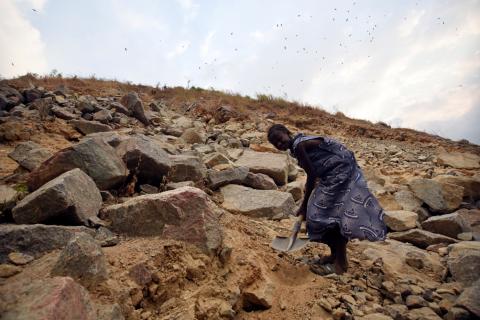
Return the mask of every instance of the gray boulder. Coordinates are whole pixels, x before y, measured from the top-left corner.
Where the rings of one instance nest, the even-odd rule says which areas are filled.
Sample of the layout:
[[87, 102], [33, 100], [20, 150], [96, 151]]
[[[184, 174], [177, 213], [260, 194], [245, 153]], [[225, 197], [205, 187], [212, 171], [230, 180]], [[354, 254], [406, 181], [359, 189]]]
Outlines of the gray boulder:
[[12, 252], [19, 252], [31, 255], [37, 258], [47, 252], [57, 249], [63, 248], [75, 233], [84, 232], [94, 236], [96, 231], [82, 226], [67, 226], [45, 225], [38, 224], [28, 225], [0, 224], [0, 263], [4, 263], [8, 261], [8, 254]]
[[248, 174], [248, 168], [244, 167], [236, 167], [238, 168], [233, 168], [220, 171], [215, 170], [211, 169], [207, 171], [207, 175], [209, 186], [212, 190], [215, 190], [222, 186], [229, 184], [242, 184], [245, 180]]
[[139, 97], [137, 93], [133, 92], [131, 92], [121, 98], [120, 103], [128, 109], [131, 114], [143, 124], [147, 127], [150, 123], [149, 119], [147, 118], [143, 104]]
[[70, 111], [66, 108], [58, 106], [53, 106], [50, 110], [56, 117], [65, 120], [72, 120], [80, 117], [76, 114]]
[[117, 187], [123, 183], [128, 174], [127, 168], [123, 162], [117, 155], [112, 147], [106, 143], [102, 139], [94, 138], [87, 138], [82, 140], [77, 144], [62, 150], [46, 161], [39, 167], [32, 172], [29, 177], [28, 184], [29, 190], [33, 191], [59, 175], [75, 168], [79, 168], [90, 176], [101, 190], [105, 190]]
[[187, 143], [191, 144], [198, 143], [205, 143], [206, 139], [206, 135], [202, 131], [197, 128], [189, 128], [184, 131], [180, 137], [181, 139]]
[[250, 150], [245, 150], [244, 152], [236, 162], [236, 165], [240, 166], [244, 166], [249, 168], [250, 172], [257, 173], [262, 173], [267, 175], [273, 178], [278, 185], [283, 185], [287, 183], [289, 170], [287, 155], [278, 153], [258, 152]]
[[480, 280], [477, 280], [470, 286], [465, 289], [458, 298], [455, 302], [455, 305], [463, 308], [469, 311], [471, 315], [477, 318], [480, 318]]
[[266, 217], [272, 219], [282, 219], [293, 213], [295, 209], [295, 203], [291, 193], [271, 190], [257, 190], [243, 186], [232, 184], [220, 188], [224, 201], [221, 205], [229, 211], [255, 217]]
[[122, 140], [116, 148], [116, 152], [120, 158], [122, 158], [130, 172], [136, 174], [141, 183], [146, 183], [158, 186], [162, 180], [163, 177], [168, 174], [172, 165], [172, 162], [167, 152], [163, 150], [162, 146], [154, 140], [144, 135], [138, 134]]
[[184, 187], [161, 193], [136, 197], [123, 203], [106, 207], [101, 214], [102, 218], [110, 222], [110, 228], [116, 232], [136, 236], [159, 236], [187, 242], [195, 245], [207, 252], [215, 252], [221, 247], [223, 236], [222, 231], [218, 222], [219, 216], [219, 210], [202, 190], [191, 187]]
[[441, 234], [453, 238], [457, 238], [458, 234], [469, 231], [464, 221], [460, 215], [456, 211], [454, 213], [431, 217], [426, 220], [421, 224], [423, 229], [434, 233]]
[[17, 145], [16, 147], [8, 156], [19, 163], [19, 165], [30, 171], [35, 169], [52, 156], [52, 153], [45, 148], [32, 141], [26, 141], [28, 142], [23, 142]]
[[168, 179], [173, 182], [178, 182], [191, 180], [192, 181], [198, 181], [206, 178], [207, 174], [207, 170], [205, 166], [199, 157], [190, 155], [171, 155], [170, 159], [172, 163], [171, 169], [168, 175]]
[[104, 281], [108, 278], [106, 259], [99, 244], [95, 241], [93, 237], [86, 233], [79, 233], [70, 239], [65, 248], [61, 251], [60, 255], [51, 272], [52, 276], [67, 276], [71, 277], [86, 287], [93, 287]]
[[19, 192], [9, 186], [5, 185], [0, 185], [0, 211], [12, 209], [20, 194]]
[[456, 210], [460, 205], [462, 201], [464, 191], [463, 187], [449, 183], [445, 183], [430, 179], [417, 178], [409, 182], [409, 186], [414, 193], [416, 197], [422, 200], [429, 206], [432, 211], [440, 213], [448, 213]]
[[93, 114], [93, 119], [94, 121], [98, 121], [104, 124], [106, 124], [112, 121], [113, 117], [112, 118], [112, 114], [109, 110], [105, 109], [101, 109], [103, 110], [98, 111]]
[[454, 279], [467, 286], [480, 278], [480, 273], [477, 271], [480, 270], [480, 242], [476, 241], [464, 241], [450, 245], [448, 248], [448, 255], [447, 262], [448, 268]]
[[385, 211], [384, 221], [389, 228], [394, 231], [403, 231], [415, 228], [418, 217], [417, 213], [409, 211], [401, 210], [397, 210], [395, 211]]
[[80, 132], [86, 135], [91, 133], [100, 132], [111, 131], [112, 129], [111, 127], [105, 124], [101, 123], [97, 121], [90, 121], [82, 119], [77, 119], [79, 120], [71, 120], [70, 123], [72, 126]]
[[403, 242], [407, 242], [412, 244], [420, 248], [424, 249], [431, 245], [441, 243], [449, 244], [458, 242], [455, 239], [438, 234], [433, 233], [425, 230], [417, 229], [411, 229], [406, 231], [396, 232], [389, 233], [389, 238]]
[[12, 210], [14, 220], [18, 223], [32, 224], [55, 220], [65, 222], [77, 224], [87, 224], [89, 217], [95, 217], [102, 205], [102, 199], [100, 193], [93, 180], [80, 169], [74, 169], [65, 173], [50, 181], [34, 192], [28, 195], [17, 204]]
[[274, 180], [269, 176], [265, 174], [259, 173], [255, 173], [249, 172], [246, 178], [243, 183], [244, 185], [255, 189], [264, 190], [277, 190], [278, 188]]

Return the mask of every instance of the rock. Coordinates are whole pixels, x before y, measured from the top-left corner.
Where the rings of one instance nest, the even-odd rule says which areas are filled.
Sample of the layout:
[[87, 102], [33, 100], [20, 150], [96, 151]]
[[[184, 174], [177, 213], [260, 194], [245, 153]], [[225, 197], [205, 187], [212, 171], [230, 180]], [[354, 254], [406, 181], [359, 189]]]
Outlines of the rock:
[[119, 157], [122, 158], [130, 172], [136, 174], [139, 182], [158, 186], [162, 181], [163, 177], [167, 175], [172, 166], [172, 162], [167, 152], [164, 151], [161, 145], [154, 140], [144, 135], [137, 134], [119, 143], [116, 151]]
[[400, 241], [404, 242], [408, 242], [420, 248], [424, 249], [430, 245], [440, 243], [444, 243], [448, 244], [458, 242], [455, 239], [441, 235], [430, 232], [425, 230], [417, 229], [410, 229], [410, 230], [399, 232], [395, 232], [389, 233], [389, 238]]
[[121, 309], [119, 305], [115, 303], [116, 304], [108, 305], [95, 305], [96, 311], [96, 320], [123, 320], [125, 319], [122, 313]]
[[455, 306], [458, 306], [466, 309], [473, 315], [478, 318], [480, 318], [480, 303], [479, 305], [480, 297], [480, 280], [477, 280], [470, 286], [465, 289], [458, 298], [455, 302]]
[[465, 223], [461, 217], [456, 211], [454, 213], [431, 217], [426, 220], [421, 224], [423, 229], [428, 231], [447, 236], [453, 238], [457, 238], [457, 235], [462, 232], [467, 230]]
[[93, 114], [93, 120], [101, 123], [106, 124], [112, 121], [113, 119], [111, 111], [110, 111], [106, 109], [101, 109], [103, 110], [98, 111]]
[[406, 316], [408, 320], [442, 320], [433, 310], [427, 307], [421, 307], [423, 308], [419, 308], [411, 310], [410, 310]]
[[100, 226], [96, 231], [95, 236], [95, 240], [103, 247], [104, 247], [114, 246], [120, 242], [119, 237], [108, 229], [106, 227]]
[[471, 210], [465, 209], [461, 209], [457, 211], [456, 212], [459, 218], [462, 222], [463, 230], [468, 232], [472, 232], [472, 233], [474, 240], [480, 241], [480, 210], [476, 209]]
[[4, 302], [5, 308], [1, 319], [8, 320], [20, 319], [39, 320], [66, 320], [73, 319], [92, 320], [96, 319], [94, 310], [89, 297], [88, 291], [69, 277], [54, 277], [34, 280], [22, 286], [15, 287], [13, 291], [8, 285], [1, 289], [0, 296]]
[[159, 189], [156, 187], [149, 184], [141, 184], [139, 188], [142, 194], [154, 194], [159, 192]]
[[438, 163], [444, 165], [459, 169], [476, 169], [480, 168], [480, 157], [477, 155], [469, 153], [451, 152], [443, 152], [437, 155]]
[[1, 85], [0, 88], [0, 110], [9, 110], [15, 106], [23, 102], [24, 102], [23, 96], [15, 89], [11, 87], [5, 85]]
[[366, 241], [356, 244], [366, 257], [370, 260], [375, 261], [381, 258], [383, 262], [383, 272], [391, 278], [401, 278], [405, 276], [405, 274], [410, 272], [408, 260], [413, 258], [422, 260], [422, 272], [427, 272], [433, 275], [435, 279], [440, 280], [443, 278], [445, 272], [445, 268], [440, 260], [440, 258], [437, 254], [422, 250], [411, 245], [388, 239], [383, 242], [368, 242]]
[[433, 211], [443, 213], [448, 213], [453, 211], [459, 207], [463, 197], [464, 189], [463, 187], [447, 183], [439, 182], [435, 180], [417, 178], [409, 182], [409, 186], [417, 197], [424, 201], [431, 209]]
[[303, 183], [300, 181], [295, 181], [288, 183], [286, 186], [286, 192], [287, 192], [291, 193], [295, 201], [302, 199], [304, 190], [304, 183]]
[[79, 118], [79, 116], [73, 113], [66, 109], [67, 108], [57, 106], [53, 106], [50, 110], [56, 117], [65, 120], [72, 120], [78, 118]]
[[198, 143], [205, 143], [206, 139], [206, 137], [204, 133], [203, 132], [196, 128], [189, 128], [184, 131], [180, 137], [182, 139], [187, 143], [191, 144]]
[[224, 123], [226, 122], [232, 118], [234, 118], [238, 116], [238, 114], [234, 108], [234, 107], [226, 105], [222, 106], [221, 106], [215, 110], [214, 117], [216, 122], [219, 123]]
[[14, 265], [8, 264], [0, 264], [0, 278], [8, 278], [21, 272], [22, 270], [23, 269], [19, 267]]
[[247, 177], [248, 173], [248, 168], [244, 167], [238, 167], [236, 168], [228, 169], [220, 171], [214, 170], [211, 169], [207, 171], [207, 175], [209, 186], [213, 190], [215, 190], [222, 186], [229, 184], [242, 184]]
[[19, 252], [12, 252], [8, 254], [9, 261], [16, 265], [24, 265], [34, 260], [34, 257], [30, 255]]
[[391, 230], [396, 231], [403, 231], [415, 228], [418, 217], [417, 213], [409, 211], [401, 210], [396, 211], [385, 211], [384, 221]]
[[448, 253], [447, 264], [450, 272], [455, 280], [467, 285], [472, 283], [480, 278], [480, 273], [477, 271], [480, 270], [480, 242], [476, 241], [466, 241], [453, 244], [448, 247]]
[[408, 309], [405, 305], [399, 304], [393, 304], [389, 305], [385, 305], [384, 308], [384, 312], [392, 318], [396, 320], [401, 320], [405, 319], [405, 315], [407, 314], [408, 310]]
[[147, 267], [144, 263], [139, 263], [130, 268], [128, 274], [131, 279], [135, 281], [138, 285], [143, 286], [144, 286], [152, 281], [152, 273]]
[[17, 145], [16, 147], [8, 156], [19, 163], [23, 167], [30, 171], [34, 170], [42, 164], [45, 161], [52, 156], [51, 152], [39, 145], [31, 141], [26, 141], [28, 142], [23, 142]]
[[121, 98], [120, 103], [128, 109], [134, 117], [140, 121], [140, 122], [146, 126], [147, 126], [151, 123], [150, 122], [146, 115], [143, 104], [139, 97], [137, 93], [133, 92], [131, 92]]
[[75, 168], [79, 168], [90, 176], [101, 190], [106, 190], [114, 188], [122, 184], [126, 178], [128, 174], [127, 168], [123, 162], [117, 155], [112, 147], [99, 138], [85, 138], [75, 145], [60, 151], [41, 165], [30, 174], [28, 182], [29, 190], [34, 191], [44, 184], [65, 172]]
[[220, 164], [228, 164], [231, 162], [230, 161], [227, 157], [220, 153], [216, 152], [212, 153], [211, 153], [204, 157], [204, 162], [207, 167], [210, 168], [214, 167]]
[[433, 179], [442, 183], [447, 183], [463, 187], [464, 191], [463, 197], [467, 197], [475, 200], [480, 199], [480, 179], [476, 179], [471, 177], [463, 176], [439, 175]]
[[93, 237], [85, 233], [79, 233], [70, 239], [65, 248], [61, 251], [60, 255], [51, 272], [52, 276], [69, 276], [71, 277], [86, 287], [93, 287], [106, 280], [108, 276], [106, 261], [106, 259], [99, 244], [95, 241]]
[[357, 319], [364, 320], [393, 320], [392, 317], [385, 315], [381, 313], [374, 313], [361, 317], [360, 317]]
[[15, 222], [29, 224], [39, 223], [49, 221], [62, 221], [77, 224], [87, 224], [89, 217], [96, 216], [102, 204], [102, 199], [99, 191], [96, 186], [94, 181], [80, 169], [73, 169], [50, 181], [34, 192], [28, 195], [17, 204], [12, 210], [13, 217]]
[[453, 307], [449, 309], [447, 314], [444, 317], [445, 320], [468, 320], [472, 319], [470, 312], [460, 307]]
[[410, 295], [406, 297], [406, 306], [410, 309], [425, 307], [429, 306], [428, 305], [427, 301], [422, 297], [417, 295]]
[[184, 187], [195, 187], [195, 183], [192, 181], [183, 181], [181, 182], [171, 182], [166, 184], [166, 190], [172, 190]]
[[204, 179], [207, 175], [207, 171], [205, 166], [199, 157], [188, 155], [171, 155], [170, 159], [172, 163], [171, 169], [168, 175], [168, 179], [173, 182], [178, 182], [191, 180], [192, 181], [198, 181]]
[[0, 211], [4, 210], [8, 210], [12, 209], [20, 194], [19, 192], [9, 186], [5, 185], [0, 185]]
[[222, 205], [226, 210], [254, 217], [266, 217], [272, 219], [280, 219], [285, 218], [295, 210], [295, 203], [291, 194], [286, 192], [270, 190], [257, 190], [243, 186], [232, 184], [220, 188], [224, 201]]
[[40, 90], [36, 88], [32, 88], [30, 89], [26, 89], [22, 92], [25, 99], [25, 103], [30, 103], [38, 99], [42, 98], [43, 94], [44, 93]]
[[288, 165], [287, 156], [284, 154], [275, 153], [259, 152], [249, 150], [245, 150], [241, 157], [236, 161], [236, 165], [240, 166], [244, 166], [249, 168], [250, 172], [257, 173], [262, 173], [267, 175], [273, 178], [278, 185], [283, 185], [287, 183], [288, 175]]
[[235, 161], [239, 159], [243, 153], [244, 151], [243, 149], [233, 148], [228, 148], [230, 149], [226, 149], [226, 153], [228, 157], [230, 160]]
[[12, 252], [21, 252], [25, 254], [31, 255], [36, 258], [49, 251], [62, 248], [66, 245], [72, 236], [80, 232], [86, 232], [93, 236], [95, 235], [95, 231], [86, 227], [70, 226], [40, 225], [42, 224], [26, 225], [0, 224], [0, 263], [8, 262], [8, 255]]
[[123, 203], [106, 207], [102, 212], [102, 218], [110, 222], [110, 228], [114, 231], [119, 233], [137, 236], [161, 236], [194, 244], [207, 252], [211, 252], [220, 248], [222, 241], [222, 232], [218, 222], [218, 209], [202, 190], [190, 186], [155, 194], [136, 197]]
[[462, 241], [472, 241], [473, 239], [473, 233], [471, 232], [462, 232], [464, 233], [460, 233], [457, 235], [457, 239], [461, 240]]
[[247, 311], [262, 310], [270, 309], [273, 304], [275, 296], [275, 288], [272, 282], [268, 280], [267, 281], [255, 284], [251, 287], [243, 290], [242, 299], [242, 308]]
[[422, 201], [416, 197], [415, 196], [411, 191], [407, 190], [401, 190], [394, 193], [394, 197], [397, 203], [401, 206], [403, 210], [417, 212], [417, 210], [421, 207], [422, 203]]
[[80, 132], [86, 135], [89, 134], [98, 132], [102, 132], [111, 131], [112, 129], [111, 127], [105, 124], [103, 124], [97, 121], [91, 121], [80, 119], [78, 120], [71, 120], [70, 123], [72, 126]]
[[249, 172], [246, 178], [243, 182], [244, 185], [255, 189], [264, 190], [277, 190], [277, 186], [275, 182], [272, 178], [265, 174], [259, 173], [254, 174], [256, 173]]

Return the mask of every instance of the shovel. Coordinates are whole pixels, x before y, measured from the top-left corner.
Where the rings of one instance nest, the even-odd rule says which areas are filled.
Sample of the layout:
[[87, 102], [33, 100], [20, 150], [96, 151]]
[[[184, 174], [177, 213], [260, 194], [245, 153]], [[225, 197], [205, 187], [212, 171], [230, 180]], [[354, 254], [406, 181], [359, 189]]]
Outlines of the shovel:
[[308, 243], [308, 238], [304, 237], [300, 238], [297, 238], [297, 235], [301, 228], [304, 217], [303, 215], [299, 215], [293, 226], [292, 231], [290, 237], [280, 236], [276, 236], [270, 245], [273, 249], [284, 252], [290, 252], [298, 250], [304, 247]]

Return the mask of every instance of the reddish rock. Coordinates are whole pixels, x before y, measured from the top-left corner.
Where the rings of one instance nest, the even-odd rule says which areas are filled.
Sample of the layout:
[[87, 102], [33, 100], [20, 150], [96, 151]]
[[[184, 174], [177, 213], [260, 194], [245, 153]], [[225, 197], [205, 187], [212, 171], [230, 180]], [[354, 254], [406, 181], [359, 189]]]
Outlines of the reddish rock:
[[76, 283], [70, 277], [56, 277], [37, 280], [14, 289], [9, 286], [5, 286], [0, 289], [0, 297], [3, 303], [4, 309], [2, 316], [3, 320], [23, 319], [36, 320], [69, 320], [73, 319], [84, 320], [95, 320], [95, 312], [91, 303], [88, 292], [80, 285]]

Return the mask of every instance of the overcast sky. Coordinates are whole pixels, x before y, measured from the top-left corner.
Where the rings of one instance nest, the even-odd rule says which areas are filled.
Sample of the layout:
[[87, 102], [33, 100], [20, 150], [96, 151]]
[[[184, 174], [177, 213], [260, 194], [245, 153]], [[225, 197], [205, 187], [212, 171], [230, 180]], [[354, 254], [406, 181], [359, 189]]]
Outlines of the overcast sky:
[[184, 0], [175, 1], [139, 0], [0, 0], [0, 76], [8, 78], [30, 72], [45, 74], [54, 69], [66, 75], [95, 76], [139, 83], [150, 84], [210, 87], [254, 96], [260, 92], [321, 107], [329, 111], [340, 111], [351, 117], [385, 122], [394, 126], [408, 127], [437, 134], [456, 140], [465, 138], [480, 145], [480, 1], [456, 0], [369, 1], [363, 0], [339, 1], [206, 1]]

